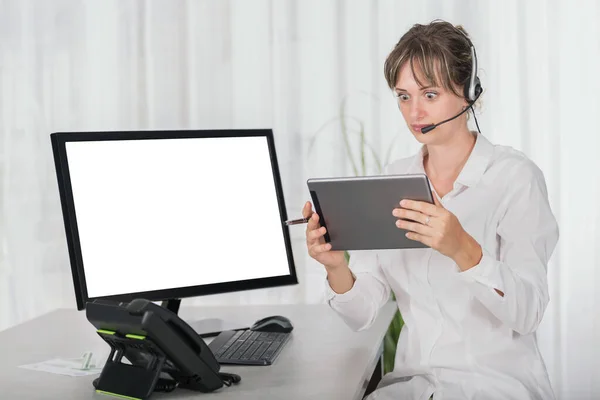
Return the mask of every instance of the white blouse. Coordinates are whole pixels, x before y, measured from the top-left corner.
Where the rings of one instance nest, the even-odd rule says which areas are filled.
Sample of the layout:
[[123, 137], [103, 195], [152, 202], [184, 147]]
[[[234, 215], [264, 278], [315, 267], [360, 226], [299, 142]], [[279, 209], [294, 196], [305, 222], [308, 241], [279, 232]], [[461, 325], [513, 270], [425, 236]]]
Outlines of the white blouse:
[[[545, 180], [541, 170], [523, 154], [509, 147], [491, 144], [482, 134], [477, 134], [476, 143], [451, 192], [440, 199], [443, 206], [456, 215], [462, 226], [483, 248], [483, 256], [479, 264], [463, 273], [451, 259], [432, 249], [416, 249], [350, 252], [350, 267], [357, 280], [347, 293], [337, 294], [326, 284], [328, 303], [353, 330], [369, 328], [383, 304], [389, 300], [392, 290], [405, 323], [399, 338], [394, 371], [386, 375], [370, 399], [429, 399], [432, 394], [435, 400], [465, 399], [529, 399], [550, 400], [555, 398], [544, 363], [538, 349], [535, 333], [548, 303], [547, 264], [556, 246], [559, 235], [557, 223], [549, 205]], [[425, 173], [423, 165], [424, 146], [417, 155], [399, 160], [386, 168], [387, 174]], [[504, 292], [503, 298], [494, 289]]]

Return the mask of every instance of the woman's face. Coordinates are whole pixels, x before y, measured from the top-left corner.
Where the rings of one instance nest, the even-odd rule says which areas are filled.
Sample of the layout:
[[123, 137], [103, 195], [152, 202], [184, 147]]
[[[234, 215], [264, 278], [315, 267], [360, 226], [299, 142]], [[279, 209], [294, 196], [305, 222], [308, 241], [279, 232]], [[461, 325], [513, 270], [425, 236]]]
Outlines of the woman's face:
[[[464, 98], [457, 96], [452, 92], [441, 87], [430, 86], [420, 87], [413, 75], [409, 63], [405, 63], [401, 69], [396, 84], [395, 89], [400, 110], [410, 130], [417, 140], [424, 144], [438, 144], [446, 142], [462, 130], [468, 130], [467, 125], [466, 113], [455, 119], [439, 126], [425, 134], [421, 133], [421, 128], [450, 118], [461, 112], [468, 105]], [[421, 83], [427, 82], [418, 68], [415, 63], [415, 71], [419, 76]], [[457, 92], [462, 92], [459, 88]]]

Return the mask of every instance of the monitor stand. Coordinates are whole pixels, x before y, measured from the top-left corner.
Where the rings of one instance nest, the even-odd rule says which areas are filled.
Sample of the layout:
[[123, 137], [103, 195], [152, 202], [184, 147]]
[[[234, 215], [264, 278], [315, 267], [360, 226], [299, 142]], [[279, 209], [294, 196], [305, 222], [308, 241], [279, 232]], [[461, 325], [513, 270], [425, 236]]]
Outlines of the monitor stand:
[[[240, 330], [249, 328], [233, 321], [230, 321], [217, 318], [206, 318], [208, 319], [194, 320], [190, 321], [186, 319], [186, 323], [199, 334], [200, 337], [207, 337], [216, 336], [223, 331], [232, 330]], [[161, 303], [161, 306], [171, 311], [176, 314], [178, 314], [181, 302], [181, 299], [169, 299]]]

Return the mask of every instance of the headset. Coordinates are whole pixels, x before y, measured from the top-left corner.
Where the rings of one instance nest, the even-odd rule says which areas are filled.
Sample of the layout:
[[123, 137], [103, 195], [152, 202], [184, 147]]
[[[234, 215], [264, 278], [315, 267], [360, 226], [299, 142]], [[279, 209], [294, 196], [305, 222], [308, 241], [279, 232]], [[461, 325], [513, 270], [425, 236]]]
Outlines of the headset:
[[469, 103], [469, 105], [463, 109], [460, 113], [439, 123], [426, 126], [421, 129], [421, 133], [425, 134], [445, 123], [454, 120], [471, 108], [476, 123], [478, 132], [481, 133], [473, 108], [473, 104], [477, 101], [483, 91], [480, 79], [477, 75], [477, 58], [475, 48], [469, 37], [460, 29], [456, 28], [465, 38], [468, 42], [471, 50], [472, 70], [468, 80], [464, 87], [463, 92], [464, 97]]
[[470, 107], [478, 99], [481, 94], [483, 90], [480, 79], [477, 75], [478, 63], [475, 48], [472, 42], [468, 36], [464, 32], [459, 29], [456, 29], [465, 37], [468, 42], [470, 46], [472, 63], [472, 70], [469, 78], [468, 85], [465, 85], [464, 91], [464, 95], [466, 99], [470, 102]]

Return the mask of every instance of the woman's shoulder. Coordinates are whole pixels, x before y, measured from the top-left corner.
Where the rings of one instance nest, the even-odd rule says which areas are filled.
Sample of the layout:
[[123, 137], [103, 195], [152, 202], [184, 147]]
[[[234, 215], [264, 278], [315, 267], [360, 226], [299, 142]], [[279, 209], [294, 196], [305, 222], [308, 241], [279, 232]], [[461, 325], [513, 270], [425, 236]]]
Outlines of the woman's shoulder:
[[524, 175], [528, 177], [543, 177], [543, 173], [536, 163], [522, 151], [518, 150], [511, 146], [505, 145], [501, 145], [495, 144], [494, 149], [493, 156], [490, 164], [490, 168], [496, 168], [501, 170], [505, 173], [512, 175]]
[[540, 167], [528, 156], [523, 152], [511, 146], [495, 144], [493, 155], [488, 166], [488, 171], [491, 178], [498, 183], [498, 179], [503, 179], [510, 183], [511, 187], [516, 188], [533, 185], [545, 188], [546, 184], [544, 174]]

